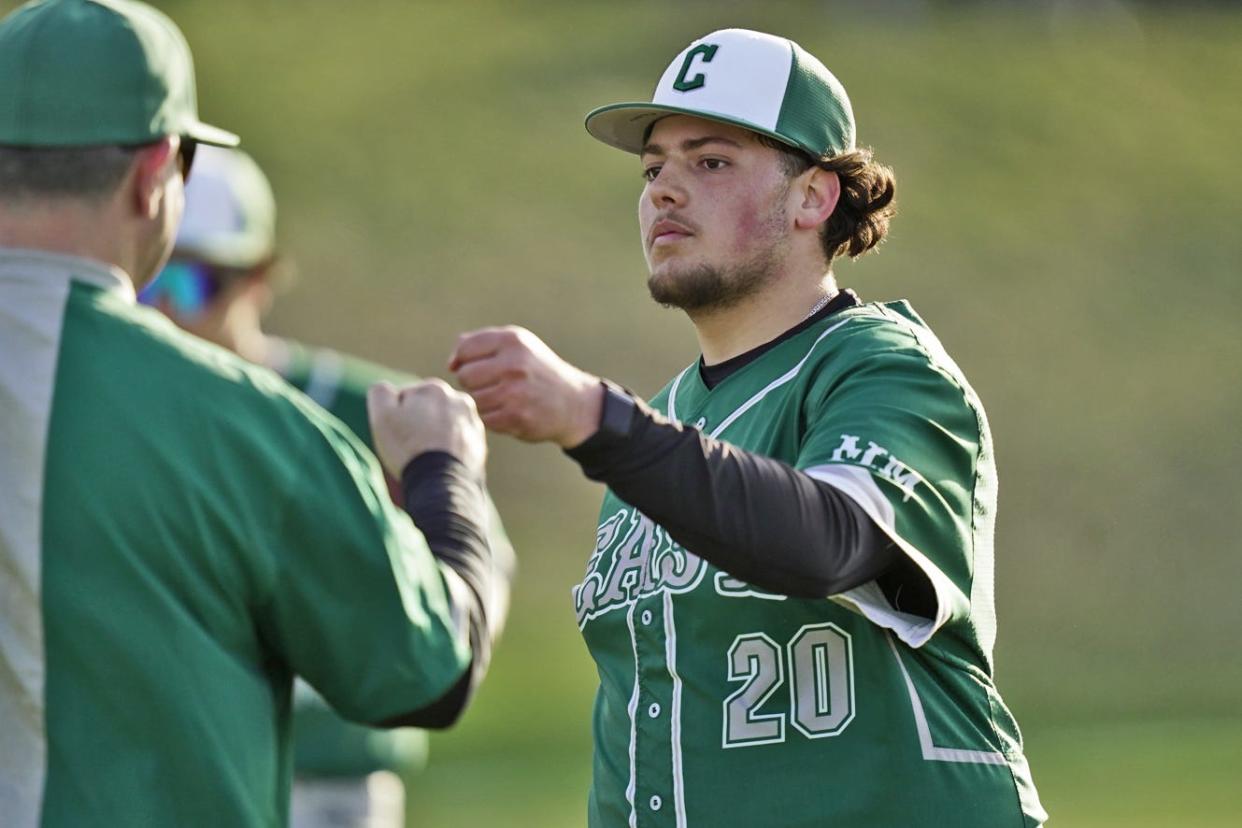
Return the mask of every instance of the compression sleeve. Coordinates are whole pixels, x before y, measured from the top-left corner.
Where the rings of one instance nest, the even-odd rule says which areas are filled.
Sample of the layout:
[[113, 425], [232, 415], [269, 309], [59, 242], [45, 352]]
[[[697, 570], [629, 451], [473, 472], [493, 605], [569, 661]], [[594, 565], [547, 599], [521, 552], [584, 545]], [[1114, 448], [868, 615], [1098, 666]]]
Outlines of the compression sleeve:
[[636, 399], [628, 431], [602, 429], [566, 454], [579, 463], [588, 478], [605, 483], [621, 498], [662, 526], [678, 543], [729, 574], [762, 589], [796, 597], [819, 598], [843, 592], [883, 576], [900, 563], [901, 553], [853, 499], [783, 462], [729, 445], [666, 418]]
[[409, 462], [403, 471], [401, 482], [403, 504], [418, 529], [422, 532], [433, 555], [447, 571], [445, 575], [455, 612], [468, 628], [472, 657], [470, 667], [450, 690], [430, 705], [383, 722], [384, 726], [448, 727], [459, 717], [485, 674], [490, 658], [494, 629], [499, 629], [501, 620], [494, 615], [501, 613], [508, 593], [508, 573], [493, 565], [493, 556], [488, 541], [489, 503], [483, 486], [458, 459], [446, 452], [434, 451], [420, 454]]

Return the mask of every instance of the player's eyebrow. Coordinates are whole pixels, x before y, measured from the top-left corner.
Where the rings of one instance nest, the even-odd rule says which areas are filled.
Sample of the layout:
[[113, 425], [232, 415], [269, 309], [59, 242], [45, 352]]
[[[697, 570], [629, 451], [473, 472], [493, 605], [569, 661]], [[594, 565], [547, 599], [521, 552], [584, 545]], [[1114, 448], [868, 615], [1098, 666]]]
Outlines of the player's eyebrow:
[[[722, 136], [709, 135], [699, 138], [684, 140], [679, 147], [685, 153], [713, 143], [718, 143], [740, 149], [743, 145], [733, 140]], [[663, 155], [667, 153], [662, 146], [653, 142], [649, 142], [643, 146], [640, 156], [653, 155]]]

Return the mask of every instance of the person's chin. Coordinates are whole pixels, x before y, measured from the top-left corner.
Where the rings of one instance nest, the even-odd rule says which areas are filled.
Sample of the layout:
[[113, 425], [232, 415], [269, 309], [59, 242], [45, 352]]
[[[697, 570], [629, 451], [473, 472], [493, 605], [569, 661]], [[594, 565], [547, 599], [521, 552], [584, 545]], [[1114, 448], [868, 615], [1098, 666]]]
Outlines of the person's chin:
[[647, 284], [654, 294], [658, 292], [665, 293], [674, 290], [681, 279], [684, 279], [684, 268], [673, 267], [670, 263], [665, 262], [650, 268]]
[[688, 309], [698, 307], [701, 303], [702, 288], [694, 283], [700, 280], [694, 267], [688, 266], [676, 268], [666, 266], [654, 269], [646, 282], [651, 299], [664, 306]]

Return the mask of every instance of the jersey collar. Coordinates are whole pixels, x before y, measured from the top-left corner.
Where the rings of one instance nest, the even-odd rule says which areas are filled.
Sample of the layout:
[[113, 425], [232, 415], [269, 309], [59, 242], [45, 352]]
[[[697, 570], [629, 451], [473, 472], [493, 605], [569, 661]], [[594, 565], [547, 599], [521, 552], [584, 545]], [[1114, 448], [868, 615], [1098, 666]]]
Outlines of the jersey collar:
[[118, 267], [96, 260], [39, 250], [22, 248], [0, 247], [0, 279], [7, 281], [31, 281], [46, 282], [74, 280], [91, 284], [116, 294], [131, 303], [135, 301], [135, 293], [131, 277]]
[[852, 289], [843, 289], [824, 306], [801, 322], [775, 338], [742, 354], [711, 366], [707, 366], [700, 355], [697, 365], [698, 376], [706, 389], [710, 390], [723, 381], [773, 348], [839, 311], [861, 304], [857, 295]]

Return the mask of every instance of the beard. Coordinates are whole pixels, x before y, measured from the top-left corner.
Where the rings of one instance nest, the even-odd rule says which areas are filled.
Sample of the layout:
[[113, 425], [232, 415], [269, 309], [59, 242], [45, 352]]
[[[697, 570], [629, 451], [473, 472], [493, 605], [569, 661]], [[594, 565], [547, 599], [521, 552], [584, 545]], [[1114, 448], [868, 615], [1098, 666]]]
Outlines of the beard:
[[787, 220], [784, 210], [775, 209], [764, 221], [759, 232], [760, 240], [759, 248], [749, 260], [725, 266], [704, 263], [693, 265], [678, 271], [649, 276], [647, 286], [652, 299], [664, 307], [674, 307], [690, 313], [723, 310], [734, 306], [761, 291], [778, 267], [787, 244]]
[[768, 254], [744, 264], [725, 267], [700, 264], [675, 273], [649, 276], [647, 286], [652, 299], [664, 307], [677, 308], [689, 312], [725, 309], [734, 306], [758, 292], [768, 280], [774, 258], [769, 250]]

